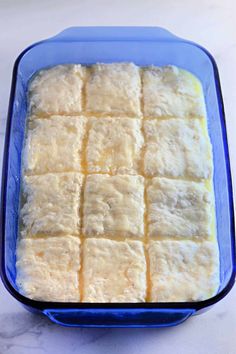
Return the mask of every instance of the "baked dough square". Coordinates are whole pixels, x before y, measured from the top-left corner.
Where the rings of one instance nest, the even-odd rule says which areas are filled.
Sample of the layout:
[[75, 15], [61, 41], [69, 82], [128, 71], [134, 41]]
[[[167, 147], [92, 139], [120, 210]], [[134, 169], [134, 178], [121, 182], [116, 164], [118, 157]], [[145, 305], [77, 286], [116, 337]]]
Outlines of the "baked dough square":
[[102, 114], [111, 114], [117, 116], [122, 115], [136, 117], [141, 115], [140, 105], [141, 89], [141, 81], [139, 72], [139, 68], [132, 63], [114, 63], [110, 64], [95, 64], [90, 69], [86, 86], [86, 109], [88, 112]]
[[151, 302], [175, 302], [198, 301], [206, 300], [216, 294], [219, 286], [219, 263], [218, 248], [216, 242], [206, 242], [197, 243], [190, 241], [152, 241], [149, 246], [150, 268], [151, 290]]
[[153, 118], [164, 117], [178, 117], [182, 118], [191, 117], [206, 117], [204, 98], [200, 81], [193, 75], [191, 73], [173, 66], [156, 67], [152, 66], [144, 69], [143, 72], [143, 92], [144, 112], [144, 116]]
[[80, 269], [80, 242], [79, 238], [68, 235], [64, 237], [55, 237], [44, 239], [22, 239], [18, 242], [17, 253], [17, 263], [16, 261], [17, 275], [16, 282], [22, 294], [34, 300], [47, 301], [76, 302], [80, 301], [79, 280], [78, 273]]
[[23, 228], [22, 235], [24, 237], [40, 235], [67, 234], [73, 234], [78, 235], [80, 232], [80, 198], [83, 176], [78, 173], [65, 173], [53, 174], [49, 174], [33, 176], [25, 176], [23, 182], [23, 200], [25, 201], [21, 210], [22, 230]]
[[104, 119], [96, 118], [89, 119], [90, 125], [88, 137], [87, 154], [87, 165], [89, 173], [93, 172], [97, 172], [117, 174], [138, 174], [139, 170], [140, 156], [141, 150], [143, 143], [143, 137], [141, 131], [141, 120], [129, 118], [108, 118]]
[[80, 65], [59, 65], [49, 69], [41, 70], [32, 80], [29, 87], [29, 103], [30, 113], [38, 115], [77, 114], [82, 111], [82, 91], [85, 68]]
[[144, 302], [146, 294], [146, 265], [144, 251], [142, 242], [138, 241], [123, 241], [119, 242], [106, 239], [92, 239], [85, 239], [83, 251], [83, 282], [84, 288], [82, 302], [99, 302], [103, 303], [124, 302]]
[[154, 177], [147, 188], [147, 196], [148, 210], [147, 214], [148, 222], [148, 233], [149, 237], [177, 237], [195, 239], [199, 239], [210, 238], [212, 235], [212, 230], [211, 228], [213, 216], [212, 214], [213, 198], [212, 192], [207, 187], [204, 182], [195, 182], [179, 180], [173, 180], [165, 178]]
[[176, 177], [187, 178], [203, 178], [207, 179], [211, 177], [213, 168], [212, 163], [212, 155], [211, 146], [208, 135], [199, 119], [183, 120], [185, 119], [178, 119], [156, 120], [146, 120], [144, 124], [146, 143], [144, 158], [144, 168], [146, 176]]
[[51, 116], [50, 119], [37, 119], [30, 122], [23, 155], [23, 160], [24, 172], [27, 174], [42, 174], [50, 172], [58, 172], [81, 171], [81, 159], [82, 145], [86, 127], [86, 118], [82, 117], [56, 116]]
[[144, 234], [144, 178], [140, 176], [118, 175], [114, 176], [93, 174], [95, 175], [88, 175], [85, 184], [84, 200], [83, 219], [83, 233], [86, 237], [91, 236], [108, 236], [114, 238], [118, 236], [142, 237]]

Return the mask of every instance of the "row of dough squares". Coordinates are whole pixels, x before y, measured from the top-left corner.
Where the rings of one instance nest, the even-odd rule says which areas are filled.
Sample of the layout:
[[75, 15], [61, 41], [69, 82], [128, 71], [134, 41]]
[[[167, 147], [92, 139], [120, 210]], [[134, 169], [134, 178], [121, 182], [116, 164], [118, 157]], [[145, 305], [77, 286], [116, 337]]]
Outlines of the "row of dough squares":
[[84, 67], [80, 65], [61, 65], [45, 70], [40, 71], [33, 79], [30, 86], [30, 112], [38, 116], [53, 115], [75, 115], [82, 113], [102, 115], [118, 115], [141, 118], [142, 114], [146, 117], [205, 117], [204, 101], [200, 82], [193, 75], [186, 71], [173, 66], [140, 68], [132, 63], [113, 63], [111, 64], [96, 64], [89, 67]]
[[140, 120], [129, 118], [93, 118], [65, 116], [53, 116], [46, 118], [29, 120], [27, 136], [24, 153], [24, 173], [28, 175], [41, 174], [52, 172], [58, 172], [75, 171], [89, 173], [99, 173], [144, 175], [148, 177], [159, 176], [197, 179], [209, 179], [212, 174], [212, 159], [211, 146], [206, 128], [199, 119], [188, 119], [174, 118], [162, 120], [146, 120], [142, 125]]
[[211, 238], [214, 232], [213, 208], [214, 202], [210, 182], [206, 181], [198, 182], [178, 180], [156, 177], [146, 180], [143, 176], [120, 175], [112, 176], [105, 174], [94, 174], [85, 176], [78, 173], [71, 172], [67, 173], [48, 174], [33, 176], [25, 176], [23, 182], [23, 198], [24, 202], [21, 212], [22, 229], [21, 234], [23, 238], [32, 238], [36, 236], [64, 235], [68, 234], [89, 237], [109, 237], [113, 239], [118, 239], [126, 237], [138, 239], [144, 238], [145, 234], [144, 224], [147, 223], [147, 234], [149, 238], [169, 237], [174, 239], [179, 238], [202, 240]]
[[[45, 239], [21, 239], [18, 246], [17, 255], [17, 284], [24, 295], [35, 300], [71, 302], [142, 302], [146, 301], [159, 302], [200, 301], [213, 296], [217, 290], [219, 282], [218, 259], [218, 251], [215, 243], [206, 241], [199, 243], [191, 241], [152, 241], [146, 246], [140, 241], [118, 241], [92, 238], [86, 239], [81, 247], [80, 239], [68, 235], [64, 237], [56, 237]], [[150, 270], [149, 279], [147, 279], [147, 266], [145, 256], [145, 247], [148, 254]]]

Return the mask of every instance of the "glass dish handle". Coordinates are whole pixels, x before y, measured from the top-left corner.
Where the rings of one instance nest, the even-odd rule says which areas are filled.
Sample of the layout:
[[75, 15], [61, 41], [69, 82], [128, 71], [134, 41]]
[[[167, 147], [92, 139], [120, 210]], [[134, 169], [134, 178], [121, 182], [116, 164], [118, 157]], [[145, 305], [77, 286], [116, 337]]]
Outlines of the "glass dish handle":
[[179, 40], [184, 41], [165, 29], [160, 27], [109, 27], [109, 31], [107, 31], [107, 27], [71, 27], [64, 30], [53, 37], [48, 39], [47, 41], [59, 41], [63, 42], [72, 41], [97, 41], [101, 40], [106, 41], [112, 40], [110, 41], [132, 40], [145, 41], [152, 40], [150, 41], [157, 40], [173, 41]]
[[184, 321], [194, 314], [196, 310], [190, 309], [131, 309], [127, 309], [127, 311], [124, 309], [96, 309], [50, 309], [44, 310], [44, 314], [51, 320], [56, 323], [61, 325], [73, 327], [163, 327], [176, 325]]

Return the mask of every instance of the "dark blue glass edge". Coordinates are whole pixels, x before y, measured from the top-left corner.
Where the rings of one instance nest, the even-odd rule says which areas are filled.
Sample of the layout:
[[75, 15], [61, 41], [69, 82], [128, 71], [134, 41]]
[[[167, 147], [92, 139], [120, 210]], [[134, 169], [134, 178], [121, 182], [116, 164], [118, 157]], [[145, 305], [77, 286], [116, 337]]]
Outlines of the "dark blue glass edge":
[[[49, 319], [57, 324], [67, 327], [84, 327], [101, 328], [106, 327], [124, 328], [128, 327], [135, 328], [155, 328], [175, 326], [185, 321], [194, 314], [195, 311], [191, 309], [182, 309], [178, 310], [160, 309], [159, 310], [153, 309], [148, 312], [143, 309], [137, 309], [130, 313], [130, 310], [120, 309], [110, 310], [104, 308], [96, 310], [92, 309], [85, 310], [81, 309], [80, 310], [70, 309], [64, 310], [58, 309], [49, 309], [44, 311], [44, 313]], [[65, 314], [67, 317], [63, 317]], [[77, 313], [78, 315], [78, 321], [77, 318]]]
[[[31, 45], [21, 52], [14, 63], [9, 103], [6, 128], [4, 149], [2, 171], [1, 199], [0, 226], [1, 261], [0, 274], [4, 285], [8, 291], [13, 297], [24, 305], [30, 308], [42, 311], [49, 309], [99, 309], [139, 309], [141, 308], [149, 310], [168, 309], [185, 309], [197, 311], [215, 304], [227, 295], [232, 288], [235, 282], [236, 266], [235, 233], [235, 223], [233, 203], [233, 193], [231, 172], [229, 155], [224, 107], [218, 69], [215, 60], [209, 51], [194, 42], [175, 37], [175, 39], [164, 39], [165, 42], [177, 41], [198, 47], [201, 50], [209, 57], [213, 67], [216, 87], [217, 97], [219, 107], [224, 149], [225, 162], [226, 166], [229, 198], [231, 231], [232, 271], [230, 278], [226, 286], [215, 296], [203, 301], [193, 302], [143, 303], [84, 303], [48, 302], [33, 300], [26, 297], [19, 293], [11, 284], [6, 274], [5, 265], [5, 219], [6, 209], [5, 211], [8, 173], [9, 151], [10, 133], [11, 129], [13, 106], [15, 95], [17, 72], [20, 61], [24, 54], [34, 47], [49, 41], [54, 42], [53, 38], [40, 41]], [[129, 39], [121, 38], [120, 40], [132, 41], [139, 40], [138, 37]], [[64, 38], [59, 42], [67, 42]], [[144, 39], [140, 41], [150, 41], [148, 39]], [[100, 40], [105, 42], [106, 38]], [[83, 40], [88, 42], [94, 40]], [[107, 41], [112, 41], [112, 39], [108, 39]], [[157, 41], [155, 38], [151, 41]], [[117, 38], [115, 41], [119, 41]]]

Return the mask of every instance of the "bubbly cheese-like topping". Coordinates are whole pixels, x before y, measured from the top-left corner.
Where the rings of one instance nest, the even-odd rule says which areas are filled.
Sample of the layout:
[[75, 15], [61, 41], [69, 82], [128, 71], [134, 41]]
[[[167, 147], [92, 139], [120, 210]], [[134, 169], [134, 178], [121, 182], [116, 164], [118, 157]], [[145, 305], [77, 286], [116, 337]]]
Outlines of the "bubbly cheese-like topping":
[[68, 116], [64, 117], [60, 116], [53, 116], [48, 119], [37, 119], [30, 122], [23, 157], [24, 171], [29, 174], [41, 174], [51, 172], [81, 171], [81, 156], [83, 139], [85, 131], [86, 118], [82, 117], [74, 117]]
[[92, 66], [89, 73], [86, 88], [86, 110], [93, 113], [101, 113], [117, 115], [121, 114], [131, 116], [140, 116], [141, 112], [140, 108], [141, 86], [141, 81], [138, 67], [131, 63], [115, 63], [111, 64], [97, 64]]
[[218, 250], [216, 242], [204, 242], [198, 243], [190, 241], [171, 241], [152, 241], [149, 247], [150, 267], [151, 289], [151, 302], [173, 302], [200, 301], [211, 297], [216, 294], [219, 284], [219, 259]]
[[148, 233], [150, 237], [156, 237], [161, 236], [166, 237], [201, 238], [211, 237], [211, 228], [212, 214], [211, 210], [213, 202], [212, 194], [206, 186], [204, 182], [197, 182], [178, 180], [173, 180], [165, 178], [154, 177], [151, 181], [147, 189], [148, 213], [147, 211], [148, 225]]
[[87, 163], [89, 172], [101, 172], [105, 173], [109, 172], [115, 174], [123, 173], [132, 174], [138, 174], [139, 170], [139, 165], [141, 154], [140, 154], [143, 143], [143, 136], [141, 132], [141, 122], [139, 119], [127, 118], [108, 118], [104, 119], [98, 118], [89, 119], [90, 125], [87, 148]]
[[80, 220], [79, 212], [80, 204], [80, 196], [83, 178], [82, 174], [76, 173], [61, 173], [59, 174], [49, 174], [33, 176], [25, 176], [23, 183], [23, 194], [25, 202], [21, 210], [21, 215], [23, 226], [22, 236], [34, 236], [40, 234], [48, 235], [57, 234], [79, 234]]
[[82, 90], [84, 74], [85, 70], [82, 66], [77, 64], [78, 65], [59, 65], [45, 70], [41, 70], [33, 79], [29, 88], [29, 107], [31, 113], [39, 115], [74, 114], [79, 114], [82, 110]]
[[80, 240], [76, 237], [68, 235], [64, 237], [55, 237], [44, 239], [22, 239], [18, 242], [17, 253], [17, 261], [16, 265], [17, 271], [17, 277], [16, 282], [22, 294], [34, 300], [49, 301], [76, 302], [80, 301], [79, 281], [78, 274], [80, 267]]
[[29, 83], [29, 104], [25, 146], [23, 156], [21, 210], [17, 251], [17, 286], [22, 294], [35, 300], [72, 302], [145, 302], [194, 301], [203, 300], [215, 294], [219, 283], [219, 265], [214, 213], [214, 198], [212, 184], [212, 152], [207, 126], [203, 92], [199, 80], [190, 73], [172, 66], [140, 68], [132, 63], [114, 63], [110, 64], [96, 64], [89, 67], [78, 65], [61, 65], [40, 71]]
[[202, 128], [201, 123], [198, 119], [185, 120], [183, 119], [168, 119], [166, 120], [147, 120], [144, 124], [146, 143], [144, 162], [144, 168], [146, 176], [160, 176], [171, 177], [194, 178], [210, 178], [212, 174], [212, 159], [211, 146], [208, 138], [205, 134]]
[[84, 286], [83, 297], [83, 302], [141, 302], [145, 301], [146, 291], [146, 265], [144, 251], [142, 242], [136, 241], [126, 241], [120, 242], [104, 239], [91, 239], [85, 239], [83, 254], [84, 261], [83, 268], [83, 282]]
[[85, 184], [83, 219], [83, 234], [86, 236], [109, 236], [113, 237], [118, 236], [131, 236], [142, 237], [144, 233], [143, 214], [144, 216], [144, 178], [141, 176], [115, 175], [117, 176], [101, 175], [88, 175]]
[[191, 117], [205, 117], [205, 107], [203, 94], [201, 84], [199, 80], [189, 72], [173, 66], [156, 67], [152, 66], [151, 67], [145, 68], [143, 72], [143, 91], [144, 111], [144, 115], [148, 117], [159, 117], [163, 116], [168, 117], [180, 117], [184, 118]]

